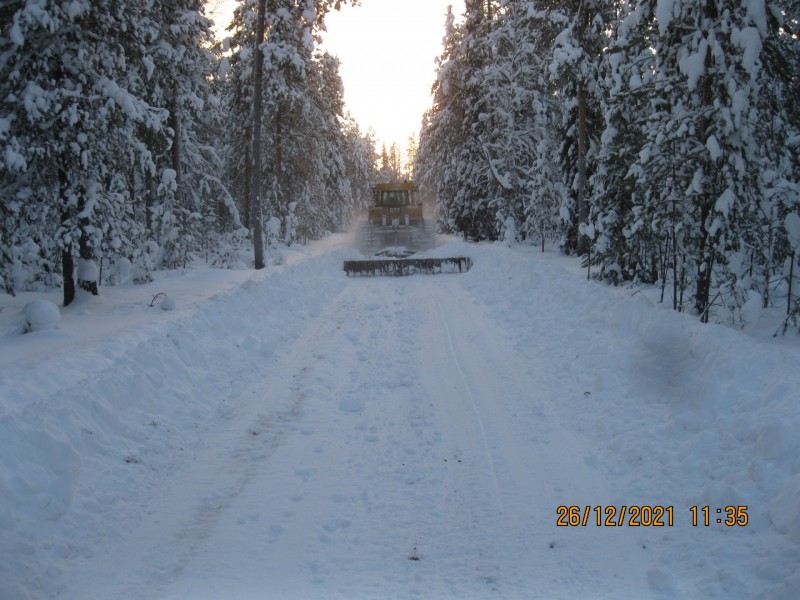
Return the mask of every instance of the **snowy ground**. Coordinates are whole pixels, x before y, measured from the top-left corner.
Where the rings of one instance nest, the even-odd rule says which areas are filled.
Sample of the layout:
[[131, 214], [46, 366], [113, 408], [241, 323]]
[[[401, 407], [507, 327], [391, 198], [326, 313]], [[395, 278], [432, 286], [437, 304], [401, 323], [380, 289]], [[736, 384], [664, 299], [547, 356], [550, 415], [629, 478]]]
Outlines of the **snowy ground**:
[[[588, 283], [573, 260], [531, 249], [449, 242], [433, 254], [467, 254], [476, 264], [467, 274], [392, 278], [346, 278], [340, 263], [356, 254], [336, 235], [262, 272], [199, 270], [165, 276], [146, 286], [120, 285], [62, 311], [59, 329], [19, 335], [19, 313], [36, 294], [3, 299], [0, 315], [0, 599], [503, 598], [796, 598], [800, 587], [800, 345], [795, 334], [775, 340], [763, 333], [774, 323], [765, 315], [762, 330], [742, 331], [697, 322], [652, 303], [653, 294]], [[672, 527], [595, 526], [594, 507], [672, 506]], [[590, 507], [587, 526], [557, 527], [559, 505]], [[727, 506], [747, 506], [748, 525], [728, 527], [715, 521]], [[710, 525], [692, 526], [691, 506], [710, 507]], [[148, 306], [158, 291], [175, 301], [174, 311]]]

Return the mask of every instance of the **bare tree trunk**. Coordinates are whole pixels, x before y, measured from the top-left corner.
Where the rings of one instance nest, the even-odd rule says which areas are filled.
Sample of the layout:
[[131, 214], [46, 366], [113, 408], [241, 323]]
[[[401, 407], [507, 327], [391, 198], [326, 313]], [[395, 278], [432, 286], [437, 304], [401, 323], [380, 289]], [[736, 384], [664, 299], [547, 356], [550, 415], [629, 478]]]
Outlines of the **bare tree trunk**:
[[251, 231], [251, 217], [253, 172], [252, 153], [251, 155], [252, 145], [252, 140], [247, 140], [245, 145], [244, 176], [244, 227]]
[[788, 295], [787, 312], [787, 316], [791, 315], [792, 301], [792, 291], [794, 275], [795, 252], [793, 251], [791, 254], [791, 258], [789, 278]]
[[[74, 268], [74, 263], [72, 255], [72, 245], [68, 243], [61, 253], [63, 288], [63, 302], [64, 306], [68, 306], [74, 301], [75, 295]], [[59, 168], [59, 190], [63, 203], [66, 192], [67, 182], [66, 173]], [[69, 210], [65, 208], [62, 212], [61, 217], [61, 221], [62, 225], [68, 222], [70, 217]]]
[[67, 306], [73, 302], [75, 297], [74, 266], [70, 245], [62, 251], [62, 267], [63, 289], [63, 302], [64, 306]]
[[774, 240], [774, 230], [771, 222], [768, 219], [768, 233], [767, 256], [764, 269], [765, 273], [764, 278], [765, 279], [763, 291], [762, 308], [769, 308], [770, 300], [771, 272], [774, 256], [773, 248]]
[[89, 242], [89, 237], [85, 230], [90, 224], [88, 219], [81, 219], [81, 234], [79, 240], [79, 254], [78, 277], [77, 282], [79, 288], [94, 295], [98, 295], [98, 286], [97, 269], [94, 260], [94, 249]]
[[276, 112], [275, 121], [274, 164], [274, 186], [273, 190], [274, 196], [274, 202], [273, 211], [277, 210], [277, 212], [281, 217], [285, 216], [285, 208], [282, 201], [282, 190], [283, 156], [282, 149], [283, 127], [283, 110], [279, 105]]
[[[588, 185], [587, 168], [588, 138], [588, 125], [587, 120], [588, 100], [586, 86], [579, 64], [576, 96], [577, 94], [577, 127], [578, 131], [577, 148], [577, 165], [578, 185], [576, 207], [576, 251], [579, 256], [588, 254], [590, 241], [586, 235], [580, 233], [580, 224], [588, 222], [588, 205], [586, 197]], [[578, 4], [576, 37], [583, 48], [585, 42], [585, 33], [592, 15], [586, 13], [584, 3]], [[589, 51], [584, 47], [585, 52]]]
[[[699, 246], [697, 256], [698, 266], [695, 295], [695, 307], [703, 322], [708, 322], [709, 316], [709, 305], [714, 255], [714, 241], [711, 237], [706, 224], [715, 201], [715, 194], [713, 187], [705, 184], [703, 193], [698, 200], [701, 204], [699, 217], [700, 235]], [[711, 50], [707, 48], [704, 61], [707, 72], [702, 79], [702, 91], [703, 105], [708, 108], [712, 107], [715, 101], [713, 83], [711, 72], [713, 65]], [[708, 3], [704, 9], [704, 17], [712, 22], [718, 17], [715, 3]], [[701, 131], [709, 131], [709, 117], [702, 117], [701, 121], [702, 127]], [[711, 168], [705, 167], [707, 175], [711, 173]]]
[[180, 119], [178, 113], [178, 92], [176, 86], [173, 90], [171, 105], [170, 125], [173, 131], [173, 135], [171, 151], [171, 158], [172, 168], [175, 172], [175, 181], [176, 185], [175, 200], [176, 206], [182, 207], [182, 197], [181, 152], [181, 129]]
[[[673, 283], [673, 310], [678, 310], [678, 244], [676, 226], [675, 222], [677, 217], [675, 199], [672, 200], [671, 225], [672, 259]], [[672, 181], [675, 182], [674, 169], [674, 154], [672, 158], [673, 164], [673, 176]]]
[[145, 170], [145, 226], [148, 240], [153, 238], [153, 214], [156, 198], [156, 187], [154, 178], [149, 168]]
[[253, 129], [252, 152], [252, 197], [250, 223], [253, 233], [255, 269], [259, 270], [265, 267], [262, 225], [261, 182], [261, 168], [262, 164], [261, 151], [262, 142], [261, 137], [263, 105], [263, 64], [264, 60], [262, 47], [264, 39], [264, 35], [266, 8], [266, 0], [259, 0], [256, 28], [254, 77], [253, 82]]
[[[576, 213], [578, 226], [588, 220], [588, 204], [586, 199], [587, 187], [587, 170], [586, 159], [588, 143], [587, 108], [587, 95], [583, 81], [579, 81], [577, 93], [578, 97], [578, 155], [577, 159], [578, 177], [578, 187]], [[589, 238], [578, 230], [577, 247], [577, 254], [581, 256], [587, 254], [589, 247]]]
[[700, 236], [698, 252], [698, 266], [696, 279], [695, 302], [695, 308], [702, 321], [706, 323], [708, 303], [709, 304], [711, 284], [711, 267], [713, 248], [709, 247], [713, 244], [705, 223], [708, 218], [710, 210], [706, 201], [707, 194], [700, 200], [704, 203], [701, 207], [700, 216], [701, 221], [700, 230]]

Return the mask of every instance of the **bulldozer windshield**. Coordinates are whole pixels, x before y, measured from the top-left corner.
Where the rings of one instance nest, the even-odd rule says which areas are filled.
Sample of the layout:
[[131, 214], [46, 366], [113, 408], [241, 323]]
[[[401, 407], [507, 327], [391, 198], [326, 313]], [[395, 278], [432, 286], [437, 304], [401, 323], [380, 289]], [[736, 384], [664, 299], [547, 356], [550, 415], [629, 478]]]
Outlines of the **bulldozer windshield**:
[[406, 190], [393, 190], [389, 191], [382, 191], [381, 193], [380, 206], [385, 207], [401, 207], [410, 205], [409, 198], [409, 192]]

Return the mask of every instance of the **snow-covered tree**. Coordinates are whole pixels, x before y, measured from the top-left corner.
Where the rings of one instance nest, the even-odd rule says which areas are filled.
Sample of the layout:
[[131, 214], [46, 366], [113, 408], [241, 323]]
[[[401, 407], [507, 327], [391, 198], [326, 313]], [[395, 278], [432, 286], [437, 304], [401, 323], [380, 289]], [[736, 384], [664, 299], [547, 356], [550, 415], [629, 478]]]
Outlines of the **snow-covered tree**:
[[379, 158], [378, 173], [378, 179], [382, 182], [400, 182], [409, 178], [408, 174], [404, 166], [399, 146], [396, 142], [393, 142], [387, 150], [385, 142], [382, 146]]
[[434, 89], [434, 105], [426, 116], [420, 138], [418, 169], [424, 188], [436, 194], [443, 230], [460, 232], [475, 239], [551, 238], [557, 226], [557, 209], [564, 197], [563, 175], [554, 158], [558, 150], [556, 123], [561, 114], [553, 98], [556, 89], [547, 76], [555, 30], [547, 14], [538, 10], [532, 1], [501, 3], [468, 2], [464, 24], [456, 24], [452, 12], [448, 15], [444, 48]]
[[567, 217], [568, 229], [564, 245], [565, 251], [585, 255], [589, 249], [589, 237], [584, 229], [589, 219], [589, 199], [592, 195], [591, 178], [595, 171], [599, 140], [603, 125], [602, 119], [604, 94], [599, 73], [603, 50], [608, 43], [608, 31], [615, 5], [601, 0], [571, 0], [567, 2], [537, 2], [537, 7], [544, 12], [549, 23], [548, 31], [553, 33], [552, 58], [549, 70], [559, 98], [562, 117], [561, 168], [567, 184], [568, 200], [562, 208], [562, 214]]
[[601, 275], [613, 281], [632, 280], [662, 283], [662, 298], [670, 281], [673, 307], [683, 309], [685, 290], [694, 296], [694, 309], [707, 321], [713, 292], [737, 319], [738, 307], [757, 293], [765, 306], [781, 284], [781, 272], [788, 253], [783, 217], [797, 207], [795, 138], [797, 130], [789, 101], [796, 81], [797, 49], [788, 8], [756, 2], [675, 1], [623, 3], [605, 59], [604, 79], [607, 83], [606, 126], [593, 187], [591, 227], [595, 236], [593, 263], [600, 266]]
[[447, 15], [443, 50], [434, 87], [434, 105], [425, 117], [420, 135], [420, 147], [417, 167], [423, 187], [436, 197], [440, 224], [444, 231], [459, 232], [473, 239], [496, 239], [498, 235], [497, 213], [506, 202], [498, 189], [503, 189], [501, 174], [495, 169], [497, 157], [492, 155], [493, 125], [490, 108], [493, 89], [484, 86], [485, 67], [491, 69], [491, 49], [489, 41], [495, 15], [495, 4], [467, 0], [464, 24], [457, 24], [451, 9]]
[[754, 107], [758, 115], [754, 130], [754, 143], [763, 166], [758, 173], [756, 205], [749, 213], [751, 218], [744, 228], [744, 254], [738, 257], [743, 263], [739, 269], [744, 274], [741, 287], [760, 293], [765, 308], [784, 293], [788, 271], [786, 264], [800, 256], [791, 240], [798, 240], [790, 225], [800, 214], [800, 157], [798, 145], [800, 130], [800, 106], [792, 100], [800, 91], [800, 5], [796, 2], [780, 2], [765, 6], [762, 50], [760, 60], [762, 67], [758, 76], [758, 97]]
[[[653, 3], [622, 3], [600, 68], [605, 98], [605, 127], [598, 150], [596, 171], [590, 179], [592, 191], [590, 199], [590, 231], [593, 242], [591, 263], [600, 268], [597, 275], [615, 284], [631, 280], [654, 283], [670, 261], [658, 263], [657, 259], [674, 248], [674, 219], [680, 196], [672, 182], [672, 168], [679, 168], [676, 155], [668, 148], [667, 156], [675, 157], [660, 183], [664, 197], [654, 206], [663, 212], [657, 219], [643, 205], [644, 193], [636, 184], [635, 167], [645, 142], [648, 123], [668, 105], [656, 92], [656, 58], [652, 43], [656, 29]], [[669, 215], [669, 220], [664, 221], [663, 214]]]
[[556, 158], [558, 154], [558, 126], [561, 113], [553, 99], [555, 89], [547, 76], [553, 29], [547, 14], [536, 10], [534, 1], [513, 2], [500, 12], [491, 36], [493, 59], [485, 69], [483, 77], [489, 90], [493, 127], [493, 137], [487, 146], [494, 159], [489, 163], [498, 188], [494, 195], [500, 200], [496, 217], [500, 236], [505, 238], [536, 239], [543, 244], [547, 238], [554, 238], [559, 230], [559, 209], [564, 200], [563, 177]]
[[758, 108], [763, 81], [761, 77], [763, 39], [768, 30], [763, 2], [745, 4], [715, 0], [676, 1], [671, 3], [659, 2], [652, 11], [657, 26], [652, 42], [655, 53], [652, 116], [647, 122], [646, 137], [636, 164], [637, 184], [644, 204], [642, 213], [657, 229], [674, 231], [670, 236], [674, 262], [677, 254], [684, 256], [694, 281], [694, 309], [704, 320], [708, 319], [712, 286], [725, 288], [724, 292], [735, 300], [743, 273], [737, 255], [743, 251], [743, 233], [761, 199], [758, 194], [760, 173], [766, 165], [756, 142], [757, 129], [765, 117]]
[[344, 136], [346, 150], [344, 154], [345, 167], [353, 199], [353, 209], [357, 214], [367, 209], [371, 202], [373, 185], [380, 180], [377, 169], [378, 157], [374, 132], [370, 129], [364, 134], [352, 115], [347, 114], [342, 123], [342, 129]]
[[203, 2], [199, 0], [181, 0], [177, 2], [157, 2], [159, 35], [147, 49], [146, 57], [153, 62], [153, 70], [148, 75], [154, 104], [169, 108], [169, 150], [155, 158], [157, 177], [163, 181], [165, 172], [174, 179], [174, 186], [152, 210], [158, 215], [158, 231], [153, 231], [153, 238], [161, 245], [161, 265], [167, 267], [183, 265], [191, 251], [198, 250], [219, 219], [225, 219], [233, 228], [238, 225], [239, 216], [228, 191], [220, 179], [222, 160], [216, 148], [220, 114], [218, 99], [212, 89], [215, 59], [209, 49], [213, 37], [208, 19], [203, 15]]
[[[75, 274], [79, 287], [97, 294], [98, 270], [95, 259], [103, 243], [117, 249], [130, 238], [134, 214], [125, 176], [136, 161], [148, 159], [141, 139], [143, 130], [157, 132], [164, 127], [166, 112], [150, 106], [136, 92], [137, 71], [141, 66], [132, 60], [141, 44], [138, 7], [109, 0], [96, 2], [21, 2], [3, 24], [1, 61], [3, 137], [2, 184], [10, 220], [31, 228], [16, 228], [18, 238], [39, 239], [48, 252], [59, 251], [64, 290], [64, 304], [73, 302]], [[77, 274], [74, 264], [74, 251], [78, 256]]]
[[421, 189], [425, 194], [435, 198], [439, 224], [443, 231], [450, 233], [459, 231], [455, 221], [457, 207], [456, 201], [459, 185], [456, 173], [458, 147], [464, 137], [461, 124], [463, 115], [463, 90], [466, 68], [461, 50], [461, 42], [464, 35], [463, 28], [457, 25], [451, 5], [446, 16], [442, 55], [437, 60], [437, 77], [433, 85], [433, 106], [423, 115], [416, 169]]
[[[238, 217], [219, 176], [220, 162], [214, 149], [215, 103], [211, 87], [213, 58], [206, 49], [211, 36], [201, 0], [153, 0], [140, 5], [109, 0], [64, 2], [30, 0], [5, 7], [0, 68], [3, 74], [2, 139], [5, 149], [0, 177], [6, 198], [15, 198], [5, 206], [3, 223], [9, 248], [30, 242], [38, 245], [42, 274], [51, 278], [57, 263], [61, 265], [65, 304], [74, 298], [74, 274], [80, 286], [96, 294], [103, 260], [135, 261], [144, 273], [158, 266], [182, 266], [193, 251], [208, 240], [205, 231], [221, 213], [234, 225]], [[74, 255], [79, 258], [75, 274]]]
[[345, 231], [354, 217], [354, 198], [348, 174], [345, 156], [349, 149], [343, 130], [344, 108], [342, 83], [338, 73], [339, 60], [326, 53], [318, 55], [310, 65], [308, 99], [300, 119], [292, 129], [299, 134], [298, 139], [286, 147], [288, 164], [285, 168], [287, 176], [284, 191], [297, 206], [295, 213], [298, 218], [298, 233], [304, 238], [319, 238], [328, 231]]
[[[353, 213], [353, 199], [344, 159], [346, 145], [342, 123], [344, 108], [337, 59], [315, 51], [326, 13], [344, 4], [327, 0], [268, 0], [263, 5], [263, 43], [256, 43], [256, 27], [259, 21], [255, 2], [245, 2], [237, 9], [232, 26], [230, 66], [226, 96], [232, 104], [228, 131], [232, 132], [227, 171], [246, 214], [251, 215], [245, 224], [256, 233], [266, 219], [277, 219], [283, 229], [279, 237], [285, 241], [320, 236], [326, 231], [346, 228]], [[254, 79], [259, 67], [262, 71], [261, 82], [256, 91]], [[263, 206], [253, 206], [253, 198], [264, 199]], [[246, 174], [237, 183], [236, 178], [243, 170]]]

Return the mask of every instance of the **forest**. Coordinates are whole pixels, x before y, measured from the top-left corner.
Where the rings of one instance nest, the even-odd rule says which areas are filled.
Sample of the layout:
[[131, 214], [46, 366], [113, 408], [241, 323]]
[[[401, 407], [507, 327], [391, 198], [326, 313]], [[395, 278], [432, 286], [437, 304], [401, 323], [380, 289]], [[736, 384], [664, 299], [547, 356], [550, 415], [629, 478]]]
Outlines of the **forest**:
[[[215, 40], [202, 0], [88, 1], [29, 0], [2, 4], [0, 144], [3, 152], [0, 161], [0, 241], [2, 285], [7, 293], [44, 286], [64, 286], [64, 305], [70, 304], [78, 288], [97, 294], [98, 282], [106, 286], [127, 275], [141, 283], [151, 279], [153, 270], [183, 268], [196, 258], [223, 267], [234, 267], [248, 245], [260, 268], [271, 246], [309, 240], [348, 227], [356, 210], [370, 197], [377, 161], [374, 141], [345, 113], [337, 59], [317, 49], [325, 14], [343, 4], [330, 0], [241, 2], [224, 40]], [[259, 48], [264, 60], [253, 60]]]
[[432, 107], [424, 117], [416, 168], [421, 181], [438, 199], [441, 228], [473, 239], [553, 241], [565, 252], [580, 255], [589, 275], [609, 282], [660, 286], [662, 302], [701, 318], [739, 323], [743, 305], [783, 306], [794, 320], [797, 314], [797, 260], [800, 232], [797, 179], [800, 113], [791, 98], [798, 98], [798, 3], [755, 0], [513, 1], [467, 0], [463, 23], [449, 14]]
[[534, 1], [530, 0], [467, 0], [453, 7], [443, 21], [443, 44], [429, 110], [423, 116], [413, 164], [401, 170], [395, 148], [379, 150], [371, 131], [363, 131], [344, 105], [338, 58], [320, 50], [326, 14], [359, 0], [246, 0], [239, 3], [224, 40], [215, 39], [201, 0], [10, 0], [0, 4], [0, 286], [9, 294], [48, 287], [63, 287], [65, 306], [78, 294], [126, 279], [146, 283], [155, 270], [183, 268], [197, 259], [222, 268], [263, 268], [273, 248], [346, 230], [371, 198], [371, 187], [381, 179], [413, 176], [425, 195], [435, 199], [439, 230], [472, 239], [550, 245], [581, 258], [589, 276], [615, 284], [660, 286], [662, 302], [700, 318], [740, 322], [743, 306], [784, 307], [791, 318], [800, 310], [797, 291], [800, 208], [797, 177], [800, 110], [791, 100], [798, 97], [798, 2], [753, 0]]

